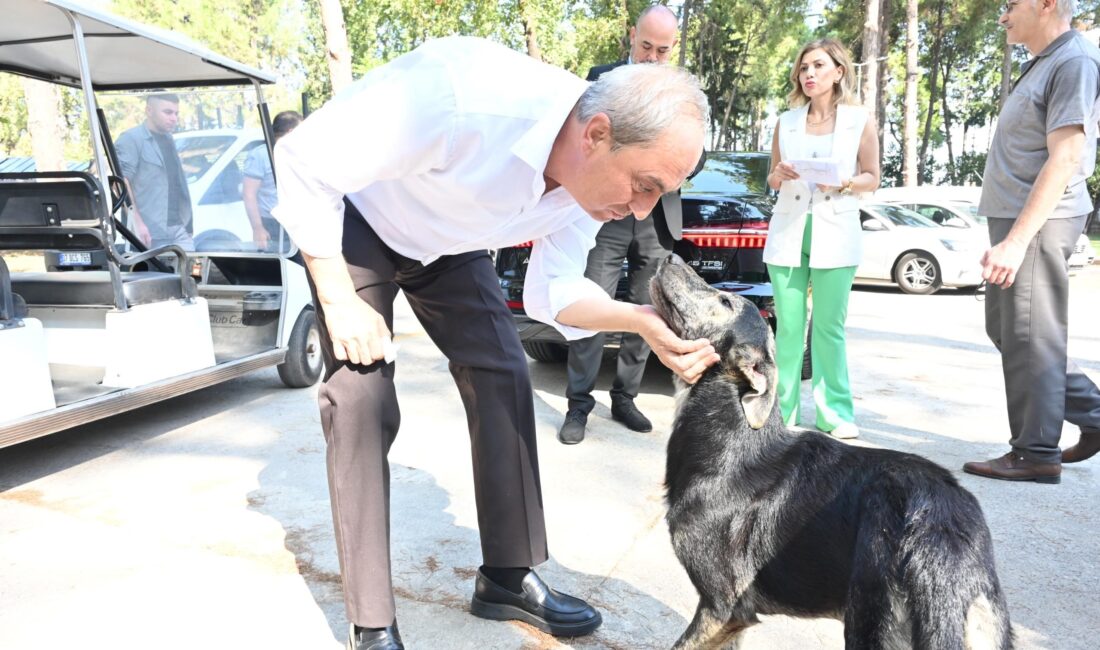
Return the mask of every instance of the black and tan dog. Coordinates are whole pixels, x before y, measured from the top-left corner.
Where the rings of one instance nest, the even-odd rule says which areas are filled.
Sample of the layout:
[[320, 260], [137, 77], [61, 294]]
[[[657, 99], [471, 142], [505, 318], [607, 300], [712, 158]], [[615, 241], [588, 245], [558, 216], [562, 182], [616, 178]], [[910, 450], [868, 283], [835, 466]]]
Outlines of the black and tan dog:
[[1007, 609], [995, 570], [990, 535], [978, 503], [945, 469], [916, 455], [848, 446], [818, 432], [795, 433], [786, 429], [776, 407], [774, 340], [767, 324], [748, 300], [711, 288], [675, 255], [662, 263], [651, 285], [652, 302], [674, 331], [684, 339], [709, 338], [722, 358], [692, 387], [678, 382], [676, 419], [669, 443], [666, 473], [668, 520], [673, 546], [701, 598], [694, 618], [675, 648], [731, 648], [741, 631], [758, 622], [758, 613], [843, 620], [846, 649], [1005, 650], [1014, 645]]

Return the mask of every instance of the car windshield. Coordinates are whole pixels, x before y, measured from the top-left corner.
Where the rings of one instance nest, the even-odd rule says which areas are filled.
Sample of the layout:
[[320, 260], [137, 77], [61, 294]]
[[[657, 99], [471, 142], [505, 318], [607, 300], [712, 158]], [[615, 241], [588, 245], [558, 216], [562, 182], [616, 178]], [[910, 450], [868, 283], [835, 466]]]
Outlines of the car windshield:
[[192, 184], [208, 171], [236, 140], [234, 136], [225, 135], [189, 136], [185, 134], [175, 135], [175, 143], [186, 178], [188, 185]]
[[880, 205], [867, 206], [877, 214], [886, 218], [895, 225], [900, 226], [938, 228], [939, 226], [934, 222], [911, 210], [899, 206], [878, 204]]
[[746, 193], [763, 194], [767, 191], [766, 180], [770, 164], [770, 158], [767, 154], [755, 153], [710, 152], [707, 156], [707, 160], [702, 171], [693, 178], [685, 182], [682, 189], [684, 194], [741, 194]]

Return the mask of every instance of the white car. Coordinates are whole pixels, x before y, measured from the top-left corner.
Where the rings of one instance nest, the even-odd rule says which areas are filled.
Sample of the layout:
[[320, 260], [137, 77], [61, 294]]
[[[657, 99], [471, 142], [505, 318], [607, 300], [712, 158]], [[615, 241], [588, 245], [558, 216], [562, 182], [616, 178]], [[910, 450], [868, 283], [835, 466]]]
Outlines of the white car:
[[252, 243], [253, 233], [242, 199], [243, 172], [246, 160], [254, 148], [264, 146], [263, 134], [259, 128], [245, 129], [222, 128], [174, 133], [175, 144], [183, 166], [191, 197], [194, 229], [192, 234], [198, 251], [232, 250], [237, 251], [256, 250]]
[[913, 211], [897, 205], [870, 202], [862, 204], [860, 216], [864, 239], [863, 261], [856, 270], [855, 284], [896, 284], [903, 292], [915, 294], [931, 294], [943, 287], [965, 288], [978, 287], [982, 283], [980, 258], [986, 248], [972, 236], [941, 226]]
[[[941, 187], [919, 186], [918, 187], [886, 188], [876, 191], [872, 197], [876, 201], [903, 206], [919, 213], [940, 225], [968, 230], [977, 241], [989, 245], [986, 218], [978, 213], [981, 187]], [[1087, 235], [1081, 234], [1069, 259], [1069, 269], [1080, 269], [1092, 264], [1096, 256], [1095, 251]]]

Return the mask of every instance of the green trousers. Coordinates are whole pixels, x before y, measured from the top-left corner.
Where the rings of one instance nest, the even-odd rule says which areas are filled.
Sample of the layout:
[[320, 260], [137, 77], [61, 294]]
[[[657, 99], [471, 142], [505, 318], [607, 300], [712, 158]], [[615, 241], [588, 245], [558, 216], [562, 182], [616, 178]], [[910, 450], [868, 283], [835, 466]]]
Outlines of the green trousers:
[[820, 269], [809, 267], [809, 254], [812, 235], [812, 217], [807, 217], [803, 240], [801, 263], [798, 267], [768, 265], [773, 290], [777, 320], [776, 347], [778, 374], [778, 400], [785, 423], [789, 426], [799, 425], [801, 373], [806, 329], [808, 288], [812, 285], [813, 305], [811, 352], [813, 397], [816, 410], [816, 428], [828, 433], [844, 422], [854, 422], [853, 404], [848, 374], [845, 333], [848, 301], [856, 267]]

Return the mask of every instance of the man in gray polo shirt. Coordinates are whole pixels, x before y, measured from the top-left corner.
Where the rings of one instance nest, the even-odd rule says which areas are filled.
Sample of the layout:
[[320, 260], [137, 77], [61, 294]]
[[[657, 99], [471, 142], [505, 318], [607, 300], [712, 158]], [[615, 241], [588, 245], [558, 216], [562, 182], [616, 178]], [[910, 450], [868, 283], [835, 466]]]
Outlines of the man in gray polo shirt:
[[[1077, 0], [1009, 0], [999, 21], [1005, 28], [1009, 43], [1025, 45], [1034, 57], [1022, 66], [1021, 74], [1003, 106], [985, 170], [980, 213], [988, 216], [991, 247], [982, 258], [983, 276], [989, 283], [985, 304], [987, 333], [1001, 353], [1013, 450], [998, 458], [963, 465], [966, 472], [992, 479], [1060, 483], [1061, 463], [1082, 461], [1100, 451], [1100, 390], [1067, 356], [1068, 288], [1068, 258], [1092, 208], [1085, 182], [1095, 168], [1097, 123], [1100, 118], [1100, 50], [1070, 27]], [[1080, 443], [1060, 453], [1059, 442], [1064, 420], [1081, 427]]]

